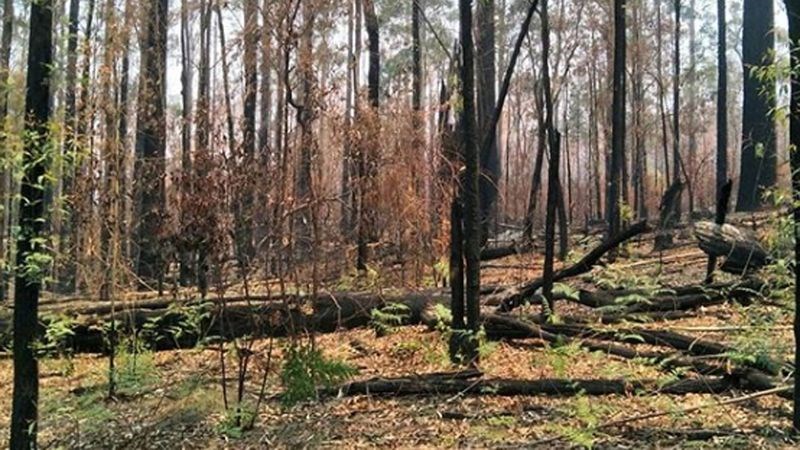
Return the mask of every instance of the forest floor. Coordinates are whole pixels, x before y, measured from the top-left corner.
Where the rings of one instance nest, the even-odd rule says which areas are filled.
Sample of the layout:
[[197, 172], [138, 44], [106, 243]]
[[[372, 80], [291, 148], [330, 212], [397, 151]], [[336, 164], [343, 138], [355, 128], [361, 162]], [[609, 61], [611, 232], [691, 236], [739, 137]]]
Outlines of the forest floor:
[[[107, 359], [98, 355], [76, 355], [69, 358], [48, 358], [41, 363], [40, 448], [491, 448], [797, 448], [789, 437], [791, 401], [772, 395], [732, 404], [717, 404], [747, 393], [731, 390], [721, 394], [666, 395], [657, 391], [592, 397], [586, 395], [554, 396], [433, 395], [396, 397], [360, 396], [330, 398], [286, 407], [278, 397], [283, 390], [279, 370], [288, 342], [278, 338], [258, 340], [255, 350], [258, 355], [272, 345], [274, 352], [265, 400], [252, 430], [241, 432], [224, 415], [219, 355], [214, 347], [120, 355], [119, 395], [112, 401], [106, 400]], [[535, 339], [515, 339], [484, 344], [480, 368], [485, 377], [533, 380], [544, 378], [577, 379], [673, 380], [685, 374], [678, 370], [667, 370], [647, 358], [624, 359], [571, 344], [557, 346]], [[378, 339], [368, 327], [317, 335], [314, 343], [327, 357], [342, 360], [358, 370], [355, 380], [383, 377], [410, 376], [457, 370], [447, 358], [447, 341], [441, 330], [431, 330], [424, 326], [403, 326]], [[702, 308], [676, 320], [648, 322], [637, 326], [674, 331], [735, 346], [747, 357], [764, 353], [786, 360], [792, 351], [791, 314], [778, 306], [758, 304], [746, 307], [727, 304]], [[665, 285], [702, 282], [707, 261], [687, 231], [680, 244], [663, 254], [652, 253], [649, 236], [629, 245], [616, 262], [564, 283], [574, 288], [638, 285], [656, 282]], [[540, 256], [529, 254], [487, 263], [483, 276], [485, 284], [521, 282], [540, 276]], [[8, 354], [0, 360], [0, 430], [7, 430], [11, 406], [12, 364]], [[251, 371], [246, 386], [247, 396], [257, 395], [265, 362], [255, 358], [256, 369]], [[585, 317], [589, 308], [563, 301], [556, 306], [561, 317]], [[605, 423], [652, 413], [664, 415], [605, 428]], [[514, 313], [535, 313], [539, 308], [532, 305]], [[690, 413], [682, 410], [699, 405], [710, 406]], [[6, 447], [7, 432], [0, 433], [0, 447]], [[235, 389], [231, 381], [227, 394], [232, 397]], [[609, 331], [627, 324], [607, 325]], [[580, 255], [587, 243], [574, 250]]]

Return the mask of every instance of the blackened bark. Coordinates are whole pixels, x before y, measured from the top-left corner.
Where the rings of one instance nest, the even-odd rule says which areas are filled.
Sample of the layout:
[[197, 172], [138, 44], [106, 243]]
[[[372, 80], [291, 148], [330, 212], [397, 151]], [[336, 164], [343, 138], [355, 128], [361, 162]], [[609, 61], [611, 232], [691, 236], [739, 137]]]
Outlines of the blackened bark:
[[716, 138], [717, 142], [716, 163], [716, 197], [721, 198], [722, 190], [728, 179], [728, 124], [727, 113], [728, 107], [727, 96], [727, 65], [726, 0], [717, 0], [717, 24], [718, 28], [717, 59], [718, 70], [717, 91], [717, 106], [716, 117], [717, 131]]
[[609, 236], [617, 235], [621, 227], [620, 200], [621, 196], [620, 175], [622, 171], [622, 167], [625, 163], [625, 110], [626, 106], [625, 97], [625, 86], [626, 36], [625, 24], [626, 0], [614, 0], [614, 46], [612, 122], [612, 146], [610, 170], [610, 181], [608, 187], [608, 214]]
[[[462, 65], [460, 69], [462, 92], [462, 142], [466, 169], [463, 189], [464, 211], [464, 234], [466, 271], [465, 306], [468, 331], [477, 333], [479, 325], [480, 258], [481, 236], [479, 183], [480, 173], [480, 157], [476, 142], [477, 138], [476, 112], [474, 98], [474, 68], [472, 26], [472, 0], [459, 0], [460, 20], [460, 37], [462, 53]], [[477, 354], [467, 353], [477, 359]]]
[[756, 74], [752, 73], [753, 69], [769, 66], [773, 62], [775, 45], [774, 26], [774, 2], [754, 0], [745, 0], [743, 12], [743, 51], [742, 56], [744, 68], [744, 101], [742, 118], [743, 122], [740, 177], [736, 211], [752, 211], [758, 209], [762, 204], [764, 192], [776, 183], [777, 158], [775, 125], [773, 114], [776, 104], [775, 84], [770, 77], [760, 77]]
[[[9, 91], [8, 87], [10, 59], [14, 22], [14, 0], [4, 0], [3, 4], [2, 35], [0, 39], [0, 131], [5, 131], [4, 126], [8, 112]], [[10, 262], [10, 233], [8, 232], [11, 227], [11, 210], [10, 205], [13, 200], [10, 195], [11, 191], [10, 185], [11, 177], [10, 171], [4, 168], [0, 172], [0, 204], [3, 208], [3, 213], [0, 217], [0, 257]], [[6, 264], [0, 267], [0, 302], [4, 302], [7, 297], [7, 284], [9, 269]], [[4, 133], [0, 133], [0, 146], [5, 138]], [[72, 97], [73, 113], [74, 111], [74, 92]], [[74, 4], [78, 0], [72, 0]]]
[[136, 156], [134, 186], [137, 203], [136, 207], [138, 252], [137, 275], [145, 281], [161, 280], [163, 267], [160, 245], [161, 219], [165, 206], [165, 140], [166, 125], [165, 100], [167, 25], [168, 0], [151, 0], [142, 6], [145, 10], [143, 37], [140, 44], [141, 50], [141, 70], [139, 84], [136, 144]]
[[544, 316], [547, 317], [553, 314], [554, 310], [553, 296], [555, 239], [556, 215], [561, 192], [559, 175], [560, 163], [560, 133], [557, 132], [553, 123], [554, 118], [553, 103], [550, 85], [550, 77], [549, 56], [550, 50], [548, 4], [547, 0], [542, 0], [541, 23], [542, 57], [542, 78], [545, 112], [545, 123], [549, 154], [548, 188], [547, 195], [545, 234], [545, 255], [543, 273]]
[[[795, 239], [795, 260], [800, 262], [800, 205], [800, 164], [800, 6], [796, 1], [785, 0], [789, 21], [789, 39], [791, 43], [791, 67], [793, 68], [791, 81], [790, 122], [791, 165], [794, 206], [793, 210]], [[800, 429], [800, 389], [794, 389], [793, 427], [796, 432]], [[796, 313], [794, 319], [795, 357], [795, 365], [800, 361], [800, 316]], [[800, 312], [800, 271], [795, 270], [795, 310]]]
[[[420, 30], [420, 9], [419, 0], [412, 0], [412, 62], [413, 66], [412, 75], [412, 108], [417, 115], [421, 111], [422, 76], [421, 53]], [[414, 119], [419, 119], [416, 114]], [[417, 130], [416, 125], [414, 130]]]
[[[461, 202], [456, 193], [451, 204], [450, 227], [449, 279], [451, 291], [451, 298], [452, 330], [465, 330], [465, 311], [464, 260], [463, 212]], [[462, 349], [459, 333], [455, 332], [451, 339], [449, 349], [450, 359], [454, 362], [459, 362], [459, 355]]]
[[[486, 141], [488, 133], [497, 133], [496, 126], [492, 126], [492, 119], [495, 109], [496, 100], [495, 33], [494, 0], [478, 0], [476, 7], [476, 27], [475, 34], [476, 38], [477, 102], [477, 121], [479, 142]], [[482, 243], [488, 238], [489, 231], [496, 219], [496, 206], [500, 176], [500, 162], [496, 140], [492, 139], [491, 145], [480, 148], [480, 160], [481, 172], [480, 187]]]
[[27, 68], [27, 87], [25, 99], [25, 148], [23, 165], [24, 169], [21, 191], [19, 223], [20, 231], [17, 243], [16, 265], [27, 270], [19, 270], [15, 281], [13, 354], [14, 358], [14, 387], [12, 405], [10, 448], [16, 450], [25, 450], [36, 448], [38, 416], [39, 378], [38, 363], [35, 353], [36, 331], [38, 327], [38, 305], [41, 286], [41, 273], [47, 272], [45, 268], [30, 267], [29, 259], [33, 254], [46, 251], [38, 242], [43, 239], [44, 191], [40, 181], [46, 172], [46, 153], [48, 142], [48, 123], [51, 113], [49, 104], [52, 58], [52, 2], [48, 0], [31, 2], [30, 17], [30, 29]]
[[[680, 141], [681, 137], [680, 130], [680, 59], [680, 37], [681, 15], [681, 0], [674, 0], [674, 49], [673, 62], [673, 126], [672, 130], [673, 138], [673, 183], [677, 184], [681, 182], [681, 166]], [[679, 192], [675, 207], [676, 221], [680, 222], [682, 207], [681, 202], [683, 189]], [[686, 184], [690, 182], [687, 177]]]
[[369, 62], [368, 73], [368, 101], [371, 109], [371, 113], [367, 142], [359, 148], [358, 163], [359, 180], [357, 213], [358, 217], [357, 234], [357, 257], [356, 266], [359, 271], [365, 271], [368, 257], [367, 250], [368, 241], [376, 234], [374, 212], [374, 188], [375, 166], [378, 149], [380, 89], [380, 40], [378, 19], [375, 9], [374, 0], [363, 0], [364, 18], [368, 39]]

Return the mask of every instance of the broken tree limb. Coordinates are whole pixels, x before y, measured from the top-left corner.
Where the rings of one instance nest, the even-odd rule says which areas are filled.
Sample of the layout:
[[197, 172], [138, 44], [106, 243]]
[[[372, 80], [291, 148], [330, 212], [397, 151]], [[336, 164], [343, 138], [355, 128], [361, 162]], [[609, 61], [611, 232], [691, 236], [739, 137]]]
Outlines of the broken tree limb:
[[684, 187], [683, 183], [679, 181], [679, 177], [677, 175], [675, 180], [670, 186], [664, 194], [661, 201], [658, 229], [656, 233], [654, 245], [654, 251], [662, 251], [672, 247], [674, 238], [673, 233], [674, 229], [678, 224], [679, 212], [682, 191]]
[[[729, 208], [730, 198], [732, 190], [732, 180], [728, 179], [726, 183], [721, 187], [719, 196], [717, 200], [715, 223], [720, 226], [724, 225]], [[705, 282], [708, 284], [713, 282], [713, 275], [717, 262], [717, 256], [709, 255], [707, 267], [707, 273]]]
[[[557, 271], [553, 275], [553, 282], [583, 274], [590, 271], [606, 253], [632, 238], [649, 230], [648, 226], [646, 221], [641, 221], [624, 230], [593, 249], [575, 264]], [[535, 294], [545, 283], [541, 278], [528, 283], [507, 289], [495, 296], [486, 299], [490, 301], [494, 301], [500, 304], [497, 308], [498, 312], [508, 312], [521, 305]]]
[[694, 233], [698, 241], [698, 247], [711, 257], [726, 258], [721, 270], [736, 274], [741, 274], [761, 268], [770, 262], [770, 257], [765, 249], [753, 234], [729, 224], [721, 225], [709, 222], [697, 222], [694, 227]]

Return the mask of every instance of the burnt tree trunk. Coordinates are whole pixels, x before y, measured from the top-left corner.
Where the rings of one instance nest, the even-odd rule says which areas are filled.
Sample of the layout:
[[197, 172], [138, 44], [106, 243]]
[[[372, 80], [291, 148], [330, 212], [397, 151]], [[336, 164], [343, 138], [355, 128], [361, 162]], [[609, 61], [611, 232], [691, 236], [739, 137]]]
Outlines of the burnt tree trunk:
[[777, 159], [775, 124], [773, 113], [776, 107], [775, 85], [771, 77], [760, 77], [753, 72], [754, 69], [768, 67], [773, 63], [775, 45], [774, 22], [774, 2], [754, 0], [745, 0], [743, 12], [743, 49], [742, 56], [744, 68], [744, 100], [742, 118], [743, 122], [740, 177], [736, 211], [754, 211], [762, 205], [764, 191], [774, 186], [776, 181]]
[[23, 165], [24, 169], [19, 206], [20, 210], [16, 265], [24, 270], [18, 270], [15, 282], [14, 310], [13, 314], [14, 328], [13, 344], [14, 366], [14, 382], [11, 419], [11, 431], [9, 447], [15, 450], [25, 450], [36, 448], [37, 436], [39, 389], [38, 361], [35, 352], [38, 324], [38, 304], [42, 281], [39, 274], [47, 272], [42, 268], [29, 267], [28, 258], [33, 254], [47, 251], [38, 243], [43, 241], [44, 196], [45, 188], [40, 181], [46, 172], [48, 128], [51, 112], [49, 102], [51, 80], [53, 39], [52, 34], [52, 1], [44, 0], [31, 3], [30, 16], [30, 28], [27, 67], [27, 87], [25, 99], [25, 148]]
[[[797, 2], [786, 0], [789, 26], [789, 39], [791, 43], [791, 65], [793, 69], [791, 77], [790, 126], [791, 161], [792, 185], [794, 204], [793, 210], [795, 242], [795, 261], [800, 261], [800, 71], [800, 20], [800, 6]], [[800, 309], [800, 271], [795, 269], [795, 306], [794, 333], [795, 347], [794, 358], [795, 368], [800, 360], [800, 314], [796, 314]], [[793, 427], [796, 432], [800, 431], [800, 389], [795, 389], [793, 396], [794, 405], [793, 414]]]
[[[495, 52], [495, 7], [494, 0], [478, 0], [476, 7], [476, 20], [475, 26], [476, 48], [477, 110], [478, 142], [486, 142], [488, 133], [497, 133], [496, 126], [492, 126], [492, 118], [496, 108], [496, 91], [495, 87], [496, 79]], [[500, 177], [500, 162], [496, 140], [492, 138], [492, 142], [489, 146], [480, 148], [480, 163], [481, 171], [480, 186], [482, 243], [488, 239], [489, 232], [496, 220], [497, 209], [498, 184]]]
[[626, 103], [625, 99], [626, 85], [625, 63], [626, 59], [626, 0], [614, 0], [614, 38], [613, 83], [612, 124], [612, 143], [610, 173], [607, 195], [608, 215], [608, 227], [610, 236], [616, 235], [621, 228], [621, 213], [620, 209], [621, 189], [620, 175], [625, 164], [625, 115]]
[[716, 198], [722, 198], [723, 189], [728, 181], [728, 119], [727, 114], [728, 110], [727, 73], [727, 59], [726, 0], [717, 0], [717, 78], [717, 97], [716, 124], [717, 128], [716, 141], [717, 146], [716, 157]]

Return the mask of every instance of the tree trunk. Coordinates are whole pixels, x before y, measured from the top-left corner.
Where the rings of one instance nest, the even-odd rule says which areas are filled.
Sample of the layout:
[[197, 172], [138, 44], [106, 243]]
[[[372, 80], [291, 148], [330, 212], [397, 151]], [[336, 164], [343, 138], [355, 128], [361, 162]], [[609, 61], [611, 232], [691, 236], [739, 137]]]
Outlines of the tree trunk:
[[166, 128], [165, 95], [167, 40], [167, 24], [168, 0], [150, 0], [143, 6], [146, 15], [142, 32], [140, 61], [141, 67], [139, 85], [136, 143], [136, 158], [134, 184], [136, 204], [138, 259], [136, 274], [145, 281], [161, 281], [163, 274], [160, 235], [162, 231], [162, 215], [165, 210], [165, 162]]
[[[800, 262], [800, 71], [800, 20], [800, 5], [796, 2], [786, 0], [789, 26], [789, 37], [791, 52], [791, 65], [793, 69], [791, 77], [790, 108], [790, 143], [791, 149], [790, 156], [794, 205], [793, 211], [795, 242], [795, 260]], [[795, 367], [800, 361], [800, 314], [796, 313], [800, 310], [800, 271], [795, 270], [795, 307], [794, 330], [795, 349], [794, 358]], [[793, 427], [795, 432], [800, 431], [800, 389], [795, 389], [793, 399]]]
[[[673, 138], [673, 183], [677, 184], [681, 182], [681, 169], [682, 161], [680, 151], [680, 142], [681, 138], [680, 131], [680, 89], [680, 38], [681, 16], [681, 0], [674, 0], [674, 5], [675, 23], [673, 57], [673, 126], [672, 130]], [[675, 204], [674, 209], [676, 222], [680, 222], [682, 214], [682, 188], [678, 193], [678, 197]], [[692, 182], [686, 176], [686, 184]]]
[[[9, 93], [8, 85], [10, 61], [14, 22], [14, 0], [4, 0], [3, 4], [2, 35], [0, 39], [0, 146], [5, 138], [5, 124], [8, 113]], [[10, 189], [11, 177], [11, 171], [3, 167], [0, 171], [0, 204], [3, 208], [3, 213], [0, 217], [0, 258], [10, 262], [11, 241], [9, 232], [11, 221], [9, 205], [12, 201]], [[3, 264], [0, 268], [0, 304], [7, 300], [7, 281], [10, 270], [9, 264]], [[75, 98], [73, 89], [67, 89], [67, 99], [71, 96], [73, 117], [74, 113]], [[72, 24], [73, 13], [70, 8], [70, 36], [74, 36]], [[71, 43], [73, 56], [77, 42], [75, 38]], [[72, 85], [74, 85], [74, 56], [72, 62]], [[77, 0], [72, 0], [69, 6], [77, 8]], [[74, 23], [77, 23], [77, 13], [75, 13]], [[75, 25], [75, 33], [77, 33], [77, 25]]]
[[315, 200], [313, 181], [313, 163], [316, 158], [317, 150], [313, 132], [313, 123], [315, 119], [316, 97], [316, 84], [313, 60], [313, 36], [316, 14], [312, 7], [303, 7], [304, 20], [298, 57], [298, 64], [301, 83], [301, 95], [300, 104], [296, 105], [297, 111], [297, 122], [300, 128], [300, 154], [296, 185], [296, 197], [298, 213], [294, 232], [298, 255], [303, 258], [307, 258], [313, 250], [313, 241], [312, 230], [316, 205]]
[[776, 181], [777, 155], [774, 113], [776, 106], [775, 84], [771, 77], [760, 77], [752, 70], [768, 67], [773, 63], [775, 45], [774, 22], [774, 3], [755, 0], [745, 0], [743, 12], [743, 48], [742, 57], [744, 68], [744, 101], [742, 117], [743, 122], [740, 178], [736, 211], [754, 211], [762, 205], [764, 192], [774, 186]]
[[465, 296], [466, 327], [472, 335], [464, 353], [468, 360], [477, 360], [477, 345], [475, 338], [478, 331], [480, 310], [479, 300], [480, 282], [480, 262], [481, 230], [479, 184], [480, 172], [480, 157], [477, 145], [478, 131], [476, 121], [476, 110], [474, 100], [474, 67], [472, 29], [472, 0], [459, 0], [460, 24], [460, 36], [462, 56], [462, 64], [460, 71], [463, 104], [461, 117], [463, 154], [466, 168], [462, 198], [464, 202], [464, 244], [466, 281]]
[[726, 0], [717, 0], [717, 73], [717, 83], [716, 138], [717, 142], [716, 159], [716, 198], [721, 198], [724, 186], [728, 180], [728, 119], [727, 64]]
[[48, 123], [51, 114], [49, 102], [52, 64], [52, 2], [48, 0], [31, 3], [27, 74], [27, 88], [25, 98], [25, 148], [23, 165], [24, 169], [21, 192], [19, 223], [20, 231], [17, 243], [16, 265], [23, 269], [16, 272], [13, 319], [14, 323], [13, 349], [14, 361], [14, 383], [11, 420], [10, 448], [16, 450], [36, 449], [38, 419], [39, 383], [38, 362], [35, 353], [35, 342], [37, 338], [39, 297], [42, 281], [39, 275], [46, 273], [46, 267], [32, 267], [28, 259], [33, 254], [47, 251], [36, 242], [43, 242], [44, 188], [40, 181], [46, 172], [46, 144], [48, 140]]
[[607, 203], [609, 208], [608, 214], [609, 236], [617, 235], [621, 227], [621, 220], [620, 201], [621, 195], [620, 176], [625, 160], [625, 115], [626, 103], [625, 98], [626, 88], [625, 84], [626, 40], [625, 18], [626, 8], [626, 0], [614, 0], [614, 55], [613, 78], [612, 129], [612, 148], [609, 186]]
[[[476, 7], [475, 35], [476, 39], [477, 110], [478, 142], [484, 142], [487, 138], [487, 133], [496, 133], [496, 127], [492, 127], [491, 121], [495, 110], [496, 95], [495, 86], [496, 81], [495, 56], [495, 0], [478, 0]], [[496, 220], [497, 186], [500, 179], [500, 163], [497, 143], [495, 139], [488, 147], [480, 149], [480, 165], [482, 172], [480, 184], [481, 218], [482, 244], [488, 238], [490, 229]]]
[[[189, 14], [187, 0], [181, 0], [180, 25], [181, 65], [182, 109], [181, 160], [181, 185], [182, 215], [186, 215], [186, 200], [191, 194], [190, 176], [192, 172], [191, 138], [192, 134], [192, 54], [191, 33], [189, 27]], [[193, 254], [189, 251], [182, 251], [180, 257], [180, 283], [185, 286], [191, 283], [193, 276]]]
[[366, 270], [368, 242], [377, 235], [374, 206], [376, 193], [374, 182], [379, 146], [379, 138], [380, 70], [380, 45], [379, 24], [373, 0], [363, 0], [364, 19], [368, 37], [369, 58], [368, 79], [368, 100], [370, 107], [369, 119], [366, 143], [360, 146], [358, 161], [359, 180], [358, 187], [358, 216], [357, 257], [356, 266], [359, 271]]

